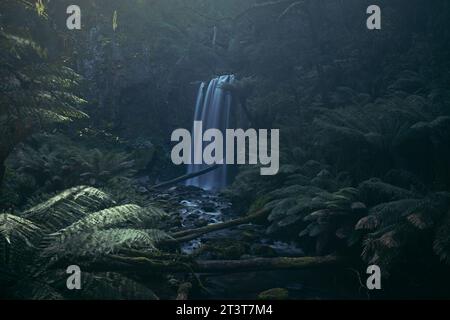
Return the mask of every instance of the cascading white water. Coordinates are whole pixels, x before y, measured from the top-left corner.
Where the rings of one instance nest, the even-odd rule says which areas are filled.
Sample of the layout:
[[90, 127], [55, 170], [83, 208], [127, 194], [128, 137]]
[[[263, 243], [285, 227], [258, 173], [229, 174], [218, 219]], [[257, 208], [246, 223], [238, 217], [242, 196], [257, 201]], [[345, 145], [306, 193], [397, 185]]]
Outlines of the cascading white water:
[[[219, 130], [224, 134], [230, 123], [230, 117], [232, 98], [230, 92], [223, 90], [222, 85], [233, 82], [235, 78], [234, 75], [224, 75], [211, 80], [205, 93], [206, 83], [202, 83], [198, 93], [194, 117], [194, 121], [202, 121], [204, 131], [214, 128]], [[227, 166], [224, 165], [219, 168], [202, 176], [188, 180], [186, 184], [202, 188], [208, 190], [217, 190], [226, 186], [227, 182]], [[206, 168], [206, 165], [197, 165], [193, 164], [188, 166], [188, 173], [194, 173]], [[203, 152], [203, 141], [194, 141], [197, 145], [193, 148], [193, 152]], [[203, 156], [200, 154], [200, 158]]]

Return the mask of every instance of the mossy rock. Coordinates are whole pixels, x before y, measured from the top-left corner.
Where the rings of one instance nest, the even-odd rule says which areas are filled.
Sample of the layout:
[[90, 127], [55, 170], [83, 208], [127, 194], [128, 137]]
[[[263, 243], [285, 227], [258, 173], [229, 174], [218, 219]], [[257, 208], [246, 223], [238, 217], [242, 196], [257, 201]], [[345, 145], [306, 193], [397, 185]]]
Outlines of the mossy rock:
[[286, 300], [289, 298], [289, 294], [287, 289], [281, 288], [274, 288], [262, 292], [258, 295], [258, 299], [261, 300]]

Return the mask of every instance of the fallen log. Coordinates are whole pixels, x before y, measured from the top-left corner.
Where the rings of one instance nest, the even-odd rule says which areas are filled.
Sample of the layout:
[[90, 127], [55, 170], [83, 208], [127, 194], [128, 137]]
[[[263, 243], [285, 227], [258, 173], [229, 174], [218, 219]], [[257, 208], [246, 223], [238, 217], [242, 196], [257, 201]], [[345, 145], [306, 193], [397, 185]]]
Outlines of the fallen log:
[[205, 169], [189, 174], [184, 175], [179, 177], [150, 187], [150, 190], [158, 189], [170, 186], [199, 176], [206, 174], [219, 168], [222, 165], [215, 165]]
[[105, 259], [92, 261], [83, 266], [83, 270], [99, 272], [122, 272], [131, 273], [143, 276], [150, 275], [154, 275], [154, 273], [181, 273], [185, 272], [206, 273], [236, 273], [254, 271], [283, 270], [294, 270], [345, 265], [346, 259], [333, 255], [313, 257], [287, 257], [265, 258], [258, 258], [242, 260], [200, 260], [194, 261], [156, 260], [149, 257], [130, 257], [111, 255]]
[[280, 270], [299, 269], [337, 265], [342, 263], [343, 259], [336, 256], [328, 255], [330, 256], [314, 257], [295, 257], [258, 258], [242, 260], [221, 260], [197, 261], [193, 269], [197, 272], [202, 273], [229, 273], [255, 271]]
[[214, 224], [194, 229], [191, 229], [173, 233], [170, 235], [173, 239], [165, 241], [164, 243], [175, 243], [186, 242], [197, 238], [205, 234], [225, 229], [244, 224], [256, 221], [265, 218], [269, 211], [265, 209], [261, 209], [261, 210], [249, 215], [236, 219], [221, 223]]

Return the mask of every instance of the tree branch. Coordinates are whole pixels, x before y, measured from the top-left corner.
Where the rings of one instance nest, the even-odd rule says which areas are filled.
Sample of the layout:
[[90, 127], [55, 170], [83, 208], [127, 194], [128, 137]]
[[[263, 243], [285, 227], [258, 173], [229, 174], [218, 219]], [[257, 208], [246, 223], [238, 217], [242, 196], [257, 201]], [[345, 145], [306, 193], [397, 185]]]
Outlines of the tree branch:
[[288, 13], [296, 7], [303, 4], [304, 2], [303, 0], [292, 3], [288, 6], [278, 18], [277, 20], [278, 22], [282, 20]]
[[296, 0], [281, 0], [279, 1], [269, 1], [255, 4], [249, 7], [236, 15], [237, 16], [230, 17], [214, 18], [203, 14], [190, 7], [186, 6], [183, 8], [190, 11], [205, 19], [216, 22], [229, 21], [236, 21], [253, 11], [256, 10], [263, 8], [267, 8], [280, 5], [283, 4], [290, 4]]
[[197, 238], [205, 234], [221, 230], [255, 221], [261, 219], [265, 218], [270, 211], [263, 209], [254, 213], [241, 218], [236, 219], [221, 223], [209, 225], [204, 227], [176, 232], [170, 235], [175, 239], [168, 240], [161, 243], [168, 244], [186, 242]]
[[161, 183], [151, 187], [150, 190], [155, 189], [163, 188], [166, 187], [197, 177], [208, 173], [217, 169], [222, 165], [218, 164], [213, 166], [212, 166], [194, 173], [184, 175], [174, 179]]

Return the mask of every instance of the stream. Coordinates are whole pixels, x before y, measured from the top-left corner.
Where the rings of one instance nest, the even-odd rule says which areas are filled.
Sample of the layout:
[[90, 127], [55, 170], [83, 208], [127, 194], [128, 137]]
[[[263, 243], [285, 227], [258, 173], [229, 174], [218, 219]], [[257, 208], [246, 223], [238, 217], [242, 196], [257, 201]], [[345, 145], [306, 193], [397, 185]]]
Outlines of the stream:
[[[290, 299], [315, 299], [348, 298], [348, 292], [338, 292], [334, 285], [336, 281], [334, 272], [300, 270], [284, 271], [274, 271], [248, 272], [228, 274], [202, 274], [198, 275], [207, 291], [190, 297], [194, 299], [255, 299], [260, 292], [274, 288], [283, 288], [288, 290]], [[250, 223], [223, 230], [212, 232], [192, 241], [182, 244], [181, 249], [182, 253], [194, 256], [198, 259], [212, 260], [217, 259], [225, 260], [230, 259], [249, 259], [257, 257], [267, 257], [286, 256], [295, 257], [304, 256], [304, 252], [297, 244], [274, 240], [267, 237], [263, 226]], [[218, 193], [190, 186], [178, 186], [169, 189], [156, 196], [162, 201], [169, 201], [178, 214], [181, 229], [190, 229], [223, 222], [240, 217], [233, 211], [232, 204]]]

